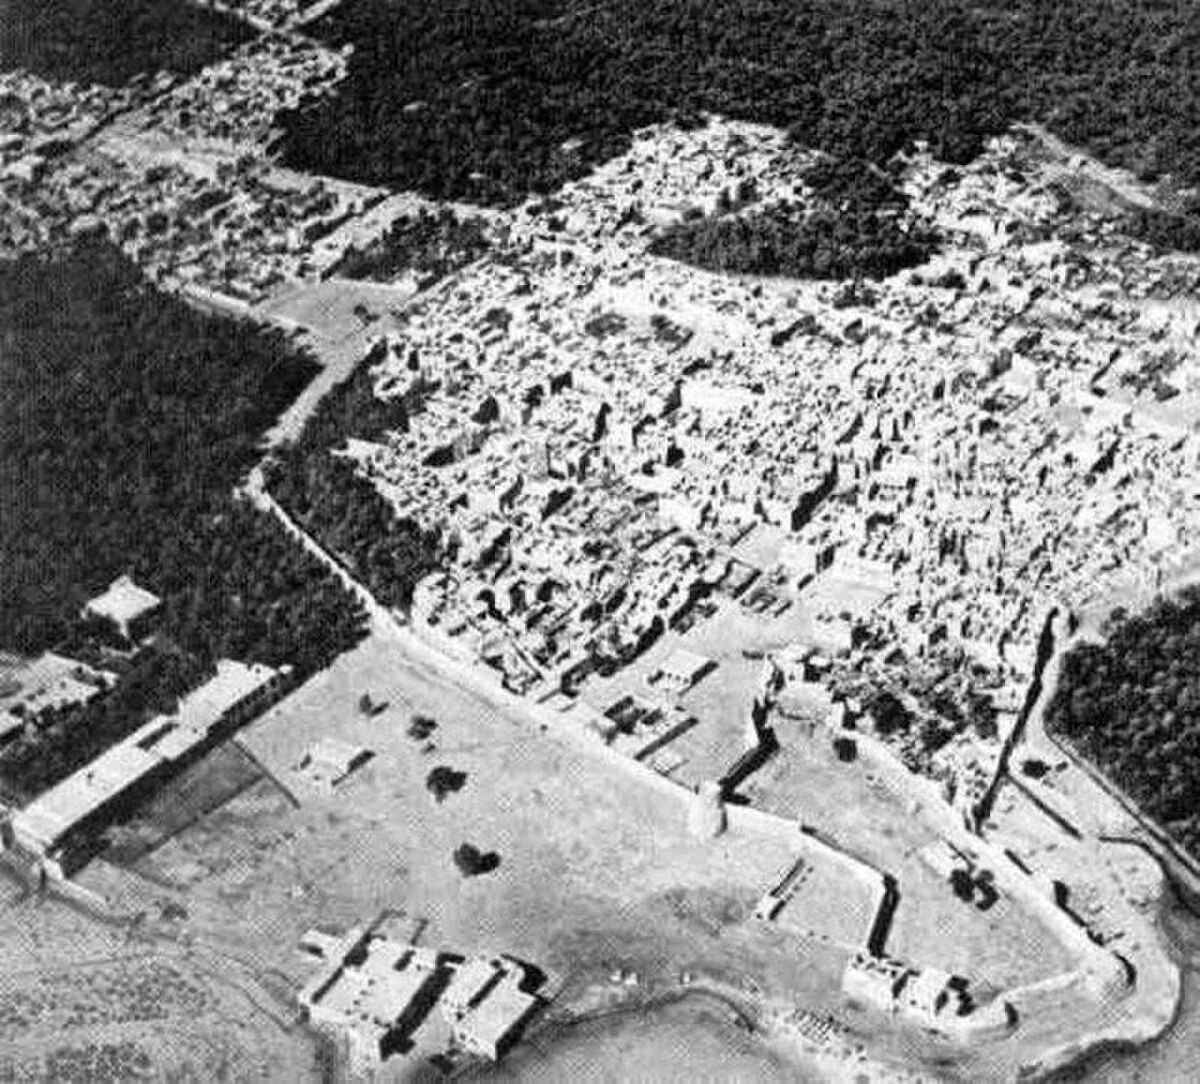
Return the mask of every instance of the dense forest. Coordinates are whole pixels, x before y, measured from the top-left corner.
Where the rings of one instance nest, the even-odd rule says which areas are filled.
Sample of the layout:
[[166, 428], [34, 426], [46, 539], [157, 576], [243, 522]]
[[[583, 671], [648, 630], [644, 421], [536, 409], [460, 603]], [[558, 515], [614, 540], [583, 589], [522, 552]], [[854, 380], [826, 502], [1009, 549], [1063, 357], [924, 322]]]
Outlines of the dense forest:
[[1066, 740], [1103, 771], [1193, 854], [1200, 858], [1200, 588], [1190, 588], [1175, 599], [1160, 601], [1139, 617], [1118, 616], [1104, 645], [1081, 643], [1064, 656], [1055, 694], [1048, 708], [1045, 722], [1051, 732]]
[[297, 441], [278, 452], [266, 478], [275, 499], [383, 603], [403, 610], [408, 608], [416, 582], [441, 564], [443, 550], [439, 531], [397, 514], [391, 503], [374, 488], [337, 449], [350, 437], [380, 441], [388, 431], [406, 431], [410, 410], [419, 409], [418, 393], [383, 400], [375, 395], [373, 370], [382, 353], [382, 348], [369, 354], [349, 377], [324, 397]]
[[90, 83], [119, 87], [140, 74], [153, 75], [160, 71], [189, 76], [257, 35], [253, 28], [242, 21], [199, 4], [148, 0], [0, 0], [0, 70], [22, 67], [50, 81]]
[[425, 289], [484, 254], [491, 246], [482, 220], [477, 217], [461, 218], [447, 207], [434, 212], [423, 209], [418, 214], [399, 217], [386, 232], [363, 249], [351, 246], [333, 270], [334, 274], [355, 279], [366, 279], [387, 282], [410, 270], [416, 275], [418, 288]]
[[363, 621], [358, 605], [315, 559], [290, 542], [272, 518], [232, 496], [237, 479], [256, 458], [258, 437], [309, 380], [316, 364], [277, 332], [196, 312], [181, 300], [157, 291], [103, 236], [91, 235], [55, 258], [31, 255], [0, 264], [0, 533], [0, 646], [32, 653], [78, 636], [80, 605], [124, 571], [163, 599], [153, 653], [184, 661], [142, 669], [149, 676], [104, 695], [85, 708], [49, 714], [0, 757], [0, 777], [11, 786], [27, 786], [21, 772], [36, 760], [39, 780], [73, 771], [97, 742], [109, 745], [175, 692], [176, 676], [203, 673], [221, 656], [295, 666], [302, 674], [323, 665], [361, 636]]
[[332, 95], [284, 115], [284, 152], [289, 164], [357, 180], [492, 203], [514, 202], [530, 192], [547, 192], [624, 148], [633, 129], [656, 121], [698, 124], [705, 111], [786, 127], [802, 142], [845, 161], [883, 163], [918, 139], [947, 161], [969, 161], [988, 137], [1021, 118], [1043, 121], [1058, 134], [1150, 179], [1168, 172], [1187, 184], [1200, 181], [1200, 15], [1193, 5], [1137, 0], [998, 0], [984, 5], [961, 0], [713, 0], [452, 0], [434, 5], [397, 4], [387, 0], [344, 0], [319, 23], [317, 32], [333, 43], [355, 45], [348, 77]]

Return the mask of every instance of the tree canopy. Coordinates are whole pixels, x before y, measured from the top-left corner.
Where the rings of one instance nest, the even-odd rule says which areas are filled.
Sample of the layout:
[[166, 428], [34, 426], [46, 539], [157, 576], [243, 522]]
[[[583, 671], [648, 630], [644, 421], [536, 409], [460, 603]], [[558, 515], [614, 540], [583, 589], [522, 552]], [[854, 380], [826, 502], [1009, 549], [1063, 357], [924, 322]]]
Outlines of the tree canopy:
[[50, 81], [95, 83], [119, 88], [137, 75], [162, 71], [190, 75], [257, 35], [247, 23], [203, 5], [169, 0], [5, 0], [0, 6], [0, 69], [22, 67]]
[[982, 5], [966, 0], [724, 0], [452, 0], [434, 5], [397, 4], [387, 0], [344, 0], [318, 23], [316, 32], [334, 44], [353, 44], [348, 76], [328, 98], [311, 101], [284, 115], [283, 152], [289, 164], [361, 181], [488, 203], [512, 203], [532, 192], [548, 192], [625, 148], [632, 130], [659, 121], [697, 124], [705, 112], [787, 128], [801, 142], [847, 162], [881, 164], [919, 139], [949, 162], [970, 161], [986, 139], [1019, 119], [1037, 120], [1112, 163], [1151, 179], [1168, 172], [1184, 183], [1200, 182], [1200, 37], [1194, 8], [1162, 1], [1000, 0]]
[[240, 477], [257, 457], [259, 438], [315, 372], [315, 363], [278, 332], [233, 319], [205, 315], [151, 285], [104, 237], [88, 235], [69, 251], [0, 262], [0, 539], [0, 646], [31, 653], [81, 638], [80, 606], [123, 572], [163, 600], [152, 626], [157, 640], [114, 688], [87, 705], [45, 713], [0, 755], [0, 779], [17, 789], [53, 782], [126, 733], [225, 657], [295, 666], [301, 675], [326, 664], [363, 634], [363, 616], [357, 603], [317, 560], [289, 540], [273, 518], [232, 494]]
[[490, 247], [483, 225], [477, 217], [460, 218], [452, 209], [444, 208], [434, 212], [424, 209], [416, 214], [399, 217], [384, 234], [363, 249], [350, 247], [333, 272], [349, 278], [388, 281], [409, 270], [417, 276], [419, 288], [424, 289], [483, 255]]
[[1105, 644], [1082, 643], [1064, 655], [1055, 693], [1047, 709], [1046, 726], [1093, 762], [1195, 855], [1200, 856], [1200, 589], [1191, 588], [1175, 599], [1161, 600], [1140, 616], [1118, 618]]
[[383, 603], [403, 610], [409, 606], [415, 584], [442, 562], [442, 538], [436, 525], [421, 525], [409, 516], [401, 516], [372, 483], [359, 474], [353, 462], [338, 453], [348, 437], [379, 441], [390, 431], [407, 431], [409, 411], [420, 404], [417, 393], [382, 399], [375, 394], [373, 369], [379, 355], [371, 352], [346, 380], [330, 391], [320, 403], [298, 440], [279, 451], [267, 475], [271, 491], [283, 507]]

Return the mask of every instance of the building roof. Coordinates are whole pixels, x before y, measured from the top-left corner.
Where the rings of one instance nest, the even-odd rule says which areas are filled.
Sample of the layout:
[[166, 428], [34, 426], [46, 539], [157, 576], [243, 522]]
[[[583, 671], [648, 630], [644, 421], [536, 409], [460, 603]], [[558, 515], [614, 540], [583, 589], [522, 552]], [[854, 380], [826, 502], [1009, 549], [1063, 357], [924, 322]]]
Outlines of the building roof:
[[496, 960], [483, 957], [472, 957], [463, 962], [455, 971], [450, 983], [443, 995], [443, 1002], [447, 1010], [453, 1013], [465, 1013], [488, 989], [502, 975]]
[[201, 686], [180, 700], [173, 717], [178, 725], [206, 730], [231, 708], [271, 680], [279, 672], [263, 664], [238, 662], [232, 659], [220, 659], [217, 663], [217, 672]]
[[675, 649], [667, 659], [661, 664], [660, 669], [663, 674], [669, 677], [691, 682], [695, 680], [710, 664], [711, 660], [686, 648], [681, 647]]
[[933, 1017], [939, 1012], [945, 1000], [944, 995], [951, 976], [946, 972], [933, 967], [911, 975], [905, 986], [904, 997], [914, 1007]]
[[[438, 969], [438, 961], [435, 953], [384, 937], [368, 936], [364, 943], [361, 938], [349, 937], [341, 941], [330, 941], [326, 946], [332, 955], [326, 961], [332, 968], [323, 969], [318, 979], [306, 985], [301, 999], [321, 1014], [341, 1017], [344, 1024], [351, 1027], [366, 1028], [380, 1034], [393, 1026], [411, 1005]], [[361, 944], [365, 944], [366, 956], [360, 963], [349, 965], [345, 961], [349, 952]]]
[[26, 715], [48, 707], [89, 700], [100, 692], [101, 682], [111, 684], [115, 679], [115, 674], [99, 670], [73, 659], [47, 651], [33, 660], [0, 660], [0, 734], [14, 726], [22, 726], [23, 718], [11, 710], [18, 705], [23, 706]]
[[49, 849], [77, 823], [117, 796], [161, 762], [160, 758], [130, 743], [121, 743], [100, 756], [90, 764], [46, 792], [19, 812], [14, 819], [14, 827], [28, 838], [40, 840]]
[[112, 582], [106, 591], [92, 599], [85, 605], [85, 611], [111, 619], [120, 626], [124, 627], [141, 616], [157, 608], [161, 603], [159, 597], [139, 586], [127, 575], [122, 575]]
[[321, 738], [309, 746], [304, 755], [293, 770], [315, 783], [327, 786], [335, 786], [372, 757], [371, 750], [331, 738]]
[[494, 1051], [530, 1013], [538, 1002], [536, 997], [519, 989], [521, 975], [511, 972], [506, 974], [488, 993], [486, 997], [460, 1019], [457, 1030], [464, 1041], [487, 1051]]

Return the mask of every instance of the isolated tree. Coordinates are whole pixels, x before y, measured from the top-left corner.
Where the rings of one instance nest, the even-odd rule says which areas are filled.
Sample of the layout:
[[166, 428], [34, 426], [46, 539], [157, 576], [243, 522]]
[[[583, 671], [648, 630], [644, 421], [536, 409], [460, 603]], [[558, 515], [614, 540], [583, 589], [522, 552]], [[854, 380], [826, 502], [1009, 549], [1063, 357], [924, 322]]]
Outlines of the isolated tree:
[[407, 733], [412, 739], [423, 741], [429, 738], [438, 725], [432, 717], [421, 714], [414, 714], [410, 722]]
[[911, 721], [907, 708], [893, 693], [882, 691], [875, 694], [868, 702], [866, 706], [873, 718], [876, 730], [882, 736], [888, 736], [899, 731], [907, 731]]
[[955, 866], [950, 873], [950, 883], [955, 895], [963, 901], [970, 902], [974, 895], [975, 883], [968, 870], [960, 866]]
[[455, 851], [453, 857], [456, 865], [465, 878], [493, 872], [500, 864], [500, 856], [494, 852], [484, 852], [472, 844], [464, 842]]
[[448, 794], [455, 793], [462, 789], [467, 779], [467, 773], [444, 765], [439, 765], [430, 771], [426, 780], [426, 787], [440, 804]]

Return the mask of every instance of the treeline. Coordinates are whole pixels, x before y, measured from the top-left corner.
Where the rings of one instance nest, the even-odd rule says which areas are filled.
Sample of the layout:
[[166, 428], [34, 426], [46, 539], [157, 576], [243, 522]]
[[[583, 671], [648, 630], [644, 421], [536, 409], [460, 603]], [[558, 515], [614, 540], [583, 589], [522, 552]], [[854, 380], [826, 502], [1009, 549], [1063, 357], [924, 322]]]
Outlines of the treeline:
[[1161, 601], [1137, 617], [1118, 616], [1104, 645], [1080, 644], [1064, 656], [1055, 694], [1047, 708], [1046, 726], [1095, 764], [1192, 853], [1200, 858], [1200, 589], [1190, 587], [1177, 598]]
[[[303, 674], [326, 664], [363, 634], [363, 616], [356, 602], [317, 561], [291, 542], [272, 518], [232, 495], [238, 479], [257, 457], [258, 438], [310, 379], [316, 364], [275, 331], [197, 312], [176, 297], [157, 291], [104, 237], [92, 235], [53, 257], [28, 255], [0, 264], [0, 529], [0, 646], [30, 653], [79, 640], [81, 605], [125, 571], [164, 602], [153, 624], [159, 651], [181, 656], [186, 673], [207, 671], [222, 655], [274, 665], [290, 662]], [[160, 686], [123, 683], [88, 706], [36, 720], [0, 757], [0, 777], [12, 787], [27, 787], [23, 772], [34, 760], [48, 765], [44, 772], [65, 774], [84, 761], [93, 728], [108, 742], [135, 727], [177, 690], [169, 666]], [[144, 702], [144, 710], [129, 710], [131, 698]]]
[[624, 149], [635, 128], [670, 119], [686, 125], [699, 123], [705, 111], [793, 128], [801, 141], [843, 156], [883, 160], [914, 138], [929, 138], [948, 158], [971, 157], [986, 134], [1004, 127], [1005, 111], [996, 101], [995, 61], [970, 30], [974, 24], [949, 0], [927, 4], [882, 0], [851, 8], [818, 0], [694, 0], [683, 5], [667, 0], [525, 0], [452, 0], [436, 6], [391, 4], [388, 0], [347, 0], [322, 20], [316, 31], [335, 44], [354, 44], [348, 76], [331, 95], [284, 115], [284, 154], [290, 164], [359, 180], [491, 203], [515, 202], [530, 192], [548, 192]]
[[441, 534], [435, 526], [425, 527], [410, 517], [398, 515], [391, 503], [357, 472], [353, 462], [338, 454], [348, 437], [381, 441], [389, 431], [407, 432], [410, 409], [419, 409], [420, 389], [385, 400], [375, 395], [373, 369], [383, 356], [386, 346], [371, 352], [349, 377], [324, 397], [298, 440], [279, 452], [266, 476], [272, 494], [287, 511], [384, 604], [403, 610], [410, 606], [414, 585], [443, 562]]
[[460, 218], [448, 207], [432, 212], [423, 208], [415, 215], [405, 215], [396, 220], [387, 232], [364, 249], [350, 247], [332, 273], [349, 278], [389, 281], [408, 271], [416, 273], [419, 289], [425, 289], [483, 255], [491, 246], [482, 220], [477, 217]]
[[346, 0], [321, 20], [317, 31], [333, 43], [354, 45], [348, 76], [331, 97], [304, 104], [283, 117], [288, 164], [357, 180], [484, 202], [507, 203], [556, 187], [624, 149], [633, 128], [670, 119], [687, 125], [709, 112], [788, 128], [800, 142], [849, 161], [884, 162], [919, 139], [946, 161], [969, 161], [988, 138], [1019, 118], [1043, 121], [1060, 135], [1149, 178], [1169, 172], [1185, 183], [1200, 182], [1200, 38], [1187, 5], [1129, 0], [1001, 1], [985, 6], [962, 0], [727, 0], [451, 0], [435, 5], [396, 4], [388, 0]]
[[119, 87], [140, 74], [154, 75], [161, 70], [189, 76], [258, 34], [246, 23], [197, 3], [180, 3], [173, 0], [5, 0], [0, 6], [0, 71], [21, 67], [50, 81], [90, 83]]

